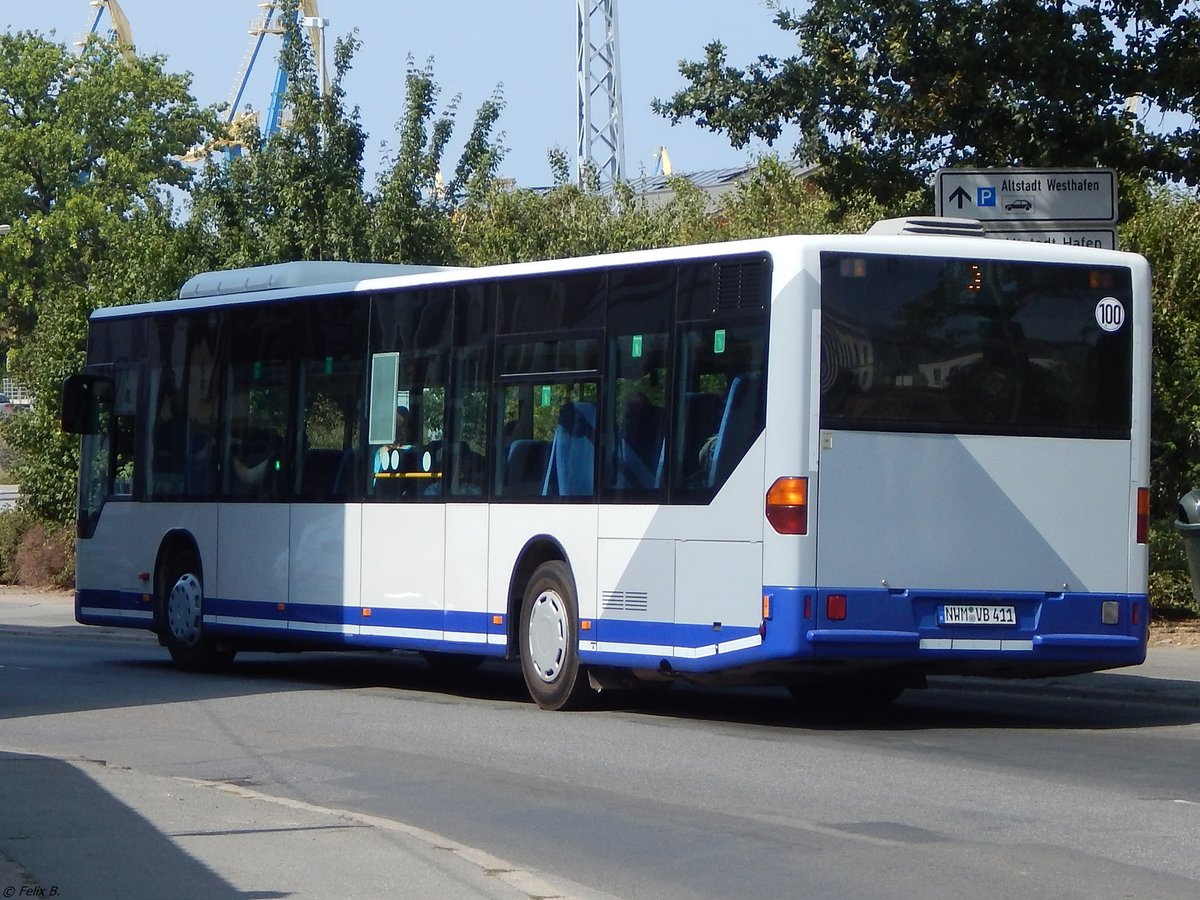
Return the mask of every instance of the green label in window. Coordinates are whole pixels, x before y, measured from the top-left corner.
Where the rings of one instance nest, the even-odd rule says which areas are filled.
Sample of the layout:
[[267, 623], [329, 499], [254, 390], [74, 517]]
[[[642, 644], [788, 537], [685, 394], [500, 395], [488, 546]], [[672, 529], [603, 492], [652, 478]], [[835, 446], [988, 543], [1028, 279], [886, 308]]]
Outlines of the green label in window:
[[714, 336], [713, 349], [715, 354], [721, 354], [725, 352], [726, 344], [726, 331], [723, 329], [719, 329], [715, 331]]
[[643, 335], [633, 335], [631, 342], [631, 353], [633, 358], [639, 358], [642, 356], [643, 346]]
[[541, 387], [540, 396], [540, 405], [543, 407], [549, 407], [551, 404], [551, 385], [545, 385]]

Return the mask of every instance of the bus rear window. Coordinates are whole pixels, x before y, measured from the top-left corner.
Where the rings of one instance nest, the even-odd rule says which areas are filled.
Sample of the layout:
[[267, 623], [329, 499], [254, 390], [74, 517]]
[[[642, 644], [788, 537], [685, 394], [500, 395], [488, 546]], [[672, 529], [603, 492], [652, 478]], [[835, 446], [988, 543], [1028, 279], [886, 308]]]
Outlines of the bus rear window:
[[822, 254], [821, 323], [821, 428], [830, 429], [1091, 437], [1113, 439], [1129, 437], [1132, 379], [1131, 277], [1128, 269], [1116, 267], [827, 252]]

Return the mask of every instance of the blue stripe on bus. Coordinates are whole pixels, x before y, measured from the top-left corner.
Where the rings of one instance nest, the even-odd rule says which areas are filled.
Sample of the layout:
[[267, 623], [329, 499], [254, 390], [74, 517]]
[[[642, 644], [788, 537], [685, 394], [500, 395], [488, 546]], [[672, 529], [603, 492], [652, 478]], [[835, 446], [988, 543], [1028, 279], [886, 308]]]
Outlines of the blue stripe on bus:
[[138, 591], [106, 590], [75, 590], [75, 617], [79, 623], [93, 625], [113, 625], [140, 628], [152, 628], [154, 604], [143, 599], [148, 595]]
[[[1071, 593], [924, 591], [897, 592], [884, 589], [842, 589], [765, 586], [763, 592], [771, 597], [771, 617], [758, 627], [594, 619], [590, 630], [581, 634], [580, 658], [585, 663], [637, 667], [658, 666], [664, 658], [679, 672], [700, 672], [775, 660], [928, 659], [1016, 659], [1073, 662], [1106, 660], [1115, 665], [1135, 664], [1144, 660], [1149, 608], [1146, 595]], [[485, 612], [373, 608], [367, 617], [362, 607], [333, 604], [283, 604], [207, 597], [205, 601], [205, 626], [215, 635], [281, 637], [324, 644], [438, 650], [498, 656], [506, 652], [506, 629]], [[82, 623], [152, 629], [154, 607], [137, 591], [77, 590], [76, 617]], [[1014, 606], [1017, 626], [943, 625], [939, 612], [947, 605]], [[846, 619], [828, 618], [829, 595], [845, 597]], [[1106, 600], [1118, 603], [1118, 625], [1101, 624], [1101, 607]], [[1131, 624], [1134, 605], [1139, 611], [1139, 624]]]

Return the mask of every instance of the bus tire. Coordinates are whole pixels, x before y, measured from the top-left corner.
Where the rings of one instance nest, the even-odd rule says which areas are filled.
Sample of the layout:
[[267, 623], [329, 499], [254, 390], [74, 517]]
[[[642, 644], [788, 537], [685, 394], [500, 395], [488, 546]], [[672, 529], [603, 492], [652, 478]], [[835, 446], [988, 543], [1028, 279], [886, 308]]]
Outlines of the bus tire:
[[565, 562], [554, 560], [542, 564], [535, 570], [524, 592], [519, 623], [519, 642], [522, 671], [529, 693], [540, 708], [551, 710], [579, 709], [590, 692], [586, 670], [579, 664], [578, 647], [578, 609], [571, 570]]
[[203, 589], [199, 576], [191, 569], [199, 567], [183, 565], [170, 570], [163, 582], [165, 593], [162, 601], [163, 619], [163, 642], [175, 664], [186, 671], [216, 671], [226, 668], [233, 661], [236, 651], [220, 648], [203, 630]]

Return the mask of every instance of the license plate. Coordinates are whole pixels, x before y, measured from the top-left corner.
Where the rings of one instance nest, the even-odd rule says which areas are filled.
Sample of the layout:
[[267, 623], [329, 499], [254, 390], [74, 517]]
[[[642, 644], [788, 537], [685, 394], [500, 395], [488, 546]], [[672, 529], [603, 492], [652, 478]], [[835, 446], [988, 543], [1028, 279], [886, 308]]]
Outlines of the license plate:
[[940, 609], [939, 624], [950, 626], [1015, 626], [1017, 623], [1014, 606], [948, 605]]

